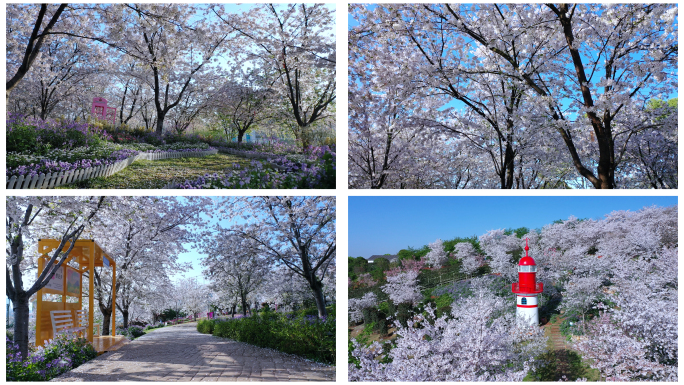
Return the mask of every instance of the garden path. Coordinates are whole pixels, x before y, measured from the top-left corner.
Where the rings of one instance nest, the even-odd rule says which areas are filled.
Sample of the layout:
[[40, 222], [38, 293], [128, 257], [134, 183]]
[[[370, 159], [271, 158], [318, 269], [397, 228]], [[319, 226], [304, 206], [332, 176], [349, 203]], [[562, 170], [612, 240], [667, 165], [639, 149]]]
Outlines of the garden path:
[[567, 341], [566, 337], [561, 334], [560, 325], [563, 319], [557, 318], [555, 322], [548, 324], [545, 331], [546, 336], [549, 337], [550, 350], [554, 353], [553, 355], [556, 362], [557, 378], [556, 380], [561, 380], [564, 375], [567, 378], [571, 378], [572, 374], [570, 369], [569, 358], [569, 354], [570, 345]]
[[335, 381], [335, 367], [312, 362], [299, 357], [231, 340], [197, 332], [195, 322], [155, 330], [125, 345], [116, 351], [106, 353], [51, 381]]

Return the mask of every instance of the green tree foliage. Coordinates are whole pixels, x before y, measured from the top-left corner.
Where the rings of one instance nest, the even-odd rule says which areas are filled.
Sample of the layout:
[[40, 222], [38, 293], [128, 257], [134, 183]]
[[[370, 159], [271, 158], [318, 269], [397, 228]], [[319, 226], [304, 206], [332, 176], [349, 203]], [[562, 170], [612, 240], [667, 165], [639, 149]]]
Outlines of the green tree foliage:
[[474, 248], [478, 253], [482, 253], [477, 236], [473, 235], [472, 237], [462, 238], [464, 237], [456, 237], [450, 240], [443, 241], [444, 249], [447, 253], [453, 252], [456, 244], [464, 242], [468, 242], [472, 244]]
[[529, 233], [530, 229], [526, 227], [520, 227], [515, 229], [511, 228], [505, 230], [504, 234], [507, 235], [515, 234], [517, 238], [521, 238], [525, 235]]
[[356, 280], [358, 277], [358, 275], [368, 272], [368, 261], [364, 258], [359, 256], [355, 258], [351, 257], [348, 257], [348, 277], [352, 280]]
[[390, 263], [388, 259], [384, 258], [378, 258], [373, 261], [370, 267], [370, 272], [373, 279], [378, 280], [384, 280], [384, 272], [390, 269]]
[[413, 259], [418, 260], [427, 254], [430, 250], [428, 246], [424, 245], [422, 248], [416, 249], [410, 246], [405, 249], [400, 250], [397, 254], [400, 260], [409, 259]]

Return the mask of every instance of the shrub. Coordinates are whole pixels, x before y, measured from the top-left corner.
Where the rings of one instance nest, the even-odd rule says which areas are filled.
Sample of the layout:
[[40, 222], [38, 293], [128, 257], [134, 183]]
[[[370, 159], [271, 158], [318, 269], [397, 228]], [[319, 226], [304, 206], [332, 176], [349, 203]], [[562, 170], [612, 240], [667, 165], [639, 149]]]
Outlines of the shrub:
[[297, 355], [318, 361], [331, 364], [335, 362], [335, 319], [330, 317], [323, 319], [311, 315], [299, 316], [293, 313], [285, 315], [272, 312], [247, 317], [223, 321], [215, 320], [214, 325], [213, 335], [220, 337], [228, 338]]
[[6, 137], [7, 152], [14, 152], [35, 151], [38, 134], [34, 128], [23, 124], [16, 124], [7, 132]]
[[215, 324], [214, 320], [207, 319], [205, 320], [199, 320], [197, 323], [197, 331], [204, 334], [213, 334], [214, 330], [214, 326]]
[[447, 294], [441, 294], [435, 301], [436, 306], [439, 308], [450, 306], [452, 305], [453, 299]]
[[142, 327], [134, 325], [133, 325], [128, 328], [118, 327], [117, 325], [117, 333], [121, 335], [123, 335], [132, 340], [141, 336], [145, 334]]
[[153, 324], [149, 324], [145, 326], [144, 330], [151, 330], [157, 328], [163, 327], [164, 325], [163, 323], [159, 322], [160, 323]]
[[145, 334], [142, 327], [135, 325], [128, 327], [128, 334], [134, 338], [137, 338]]

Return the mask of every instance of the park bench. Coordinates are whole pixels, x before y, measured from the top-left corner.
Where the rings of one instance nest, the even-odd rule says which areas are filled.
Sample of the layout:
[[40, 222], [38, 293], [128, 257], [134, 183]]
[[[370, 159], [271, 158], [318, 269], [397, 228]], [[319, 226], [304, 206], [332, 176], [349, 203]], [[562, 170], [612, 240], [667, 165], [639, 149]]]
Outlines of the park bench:
[[55, 336], [59, 333], [66, 332], [83, 334], [87, 327], [82, 326], [82, 319], [86, 317], [83, 310], [77, 310], [77, 315], [79, 323], [75, 323], [74, 319], [73, 319], [71, 310], [52, 310], [50, 314], [52, 324], [53, 332]]
[[[88, 317], [86, 311], [87, 310], [76, 310], [78, 322], [78, 324], [87, 330], [88, 324]], [[101, 329], [100, 331], [101, 324], [97, 323], [99, 324], [94, 324], [93, 333], [94, 337], [95, 335], [100, 336], [101, 334]]]

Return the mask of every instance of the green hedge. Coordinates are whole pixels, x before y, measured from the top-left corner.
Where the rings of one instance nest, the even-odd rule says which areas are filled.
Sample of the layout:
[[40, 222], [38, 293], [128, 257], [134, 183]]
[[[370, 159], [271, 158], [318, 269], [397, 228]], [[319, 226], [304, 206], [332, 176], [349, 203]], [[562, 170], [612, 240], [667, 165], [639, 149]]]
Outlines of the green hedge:
[[197, 322], [197, 331], [204, 334], [213, 334], [214, 328], [215, 323], [213, 319], [202, 319]]
[[228, 338], [262, 347], [266, 347], [329, 364], [335, 364], [335, 323], [334, 312], [324, 320], [318, 319], [318, 317], [309, 315], [303, 316], [291, 313], [285, 314], [270, 312], [264, 312], [253, 316], [236, 319], [220, 320], [201, 320], [196, 327], [199, 332], [220, 337]]

